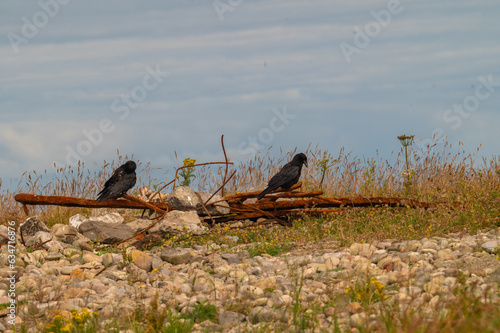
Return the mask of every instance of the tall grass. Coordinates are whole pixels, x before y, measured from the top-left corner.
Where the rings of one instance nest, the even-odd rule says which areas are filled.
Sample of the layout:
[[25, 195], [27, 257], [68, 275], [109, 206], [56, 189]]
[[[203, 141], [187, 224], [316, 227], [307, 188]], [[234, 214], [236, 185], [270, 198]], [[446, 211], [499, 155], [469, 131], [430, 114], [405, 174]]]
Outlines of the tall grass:
[[[409, 148], [408, 167], [403, 149], [387, 158], [377, 157], [369, 159], [360, 157], [342, 148], [337, 154], [320, 149], [318, 145], [308, 148], [305, 152], [308, 157], [309, 167], [303, 167], [302, 179], [305, 189], [309, 190], [321, 187], [327, 196], [362, 196], [409, 197], [428, 201], [465, 200], [482, 197], [487, 193], [499, 190], [499, 180], [500, 160], [498, 156], [487, 159], [479, 159], [475, 153], [467, 153], [464, 149], [453, 154], [451, 144], [447, 143], [440, 148], [434, 146], [424, 150]], [[118, 155], [114, 161], [93, 162], [90, 167], [81, 161], [75, 166], [70, 166], [42, 172], [32, 171], [24, 172], [18, 185], [17, 193], [25, 192], [43, 195], [55, 195], [88, 198], [95, 198], [103, 184], [117, 167], [133, 157]], [[270, 155], [268, 151], [249, 160], [229, 167], [229, 172], [236, 170], [236, 174], [225, 187], [226, 193], [242, 192], [263, 184], [298, 152], [294, 150], [289, 152], [280, 151], [280, 155], [276, 157]], [[172, 180], [174, 170], [165, 170], [154, 168], [151, 164], [138, 161], [138, 181], [131, 193], [136, 193], [138, 188], [144, 186], [158, 187]], [[197, 190], [212, 192], [222, 184], [225, 166], [206, 166], [196, 169], [196, 178], [192, 185]], [[19, 216], [19, 206], [13, 201], [13, 193], [4, 190], [0, 195], [0, 222]], [[405, 186], [407, 167], [413, 172], [411, 187]], [[37, 207], [33, 212], [38, 213], [53, 209], [53, 207]], [[326, 158], [331, 161], [326, 169], [319, 164]]]

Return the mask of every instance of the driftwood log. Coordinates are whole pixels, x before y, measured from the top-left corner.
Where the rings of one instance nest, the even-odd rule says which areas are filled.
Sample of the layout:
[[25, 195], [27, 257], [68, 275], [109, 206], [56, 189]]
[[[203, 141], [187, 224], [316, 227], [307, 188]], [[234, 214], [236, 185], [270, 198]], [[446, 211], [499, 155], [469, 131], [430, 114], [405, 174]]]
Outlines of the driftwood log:
[[[323, 191], [314, 191], [308, 192], [294, 191], [301, 187], [301, 182], [286, 190], [280, 189], [267, 195], [262, 199], [256, 202], [255, 198], [259, 195], [260, 191], [231, 194], [223, 198], [229, 204], [230, 214], [224, 215], [209, 215], [203, 219], [208, 223], [222, 223], [233, 220], [254, 219], [262, 217], [269, 218], [274, 218], [283, 222], [279, 217], [295, 215], [316, 215], [341, 213], [343, 207], [381, 207], [385, 206], [394, 207], [423, 208], [435, 207], [437, 203], [428, 203], [406, 198], [392, 198], [374, 197], [370, 198], [352, 197], [329, 198], [322, 195]], [[53, 205], [73, 207], [102, 208], [151, 209], [162, 215], [173, 209], [169, 204], [158, 202], [146, 202], [138, 198], [127, 195], [120, 199], [111, 199], [104, 202], [99, 202], [95, 200], [56, 196], [45, 196], [23, 193], [15, 196], [15, 200], [21, 203], [27, 214], [27, 205]], [[203, 209], [208, 212], [205, 208], [212, 205], [221, 205], [220, 201], [202, 205]]]
[[145, 208], [152, 209], [160, 213], [164, 213], [165, 211], [172, 210], [172, 207], [165, 203], [153, 202], [145, 202], [137, 198], [127, 195], [123, 196], [127, 199], [109, 199], [104, 202], [100, 202], [93, 200], [70, 197], [58, 196], [46, 196], [26, 193], [16, 194], [14, 198], [17, 202], [21, 203], [26, 214], [28, 215], [26, 205], [52, 205], [70, 207], [99, 208], [114, 208], [137, 209], [143, 209]]

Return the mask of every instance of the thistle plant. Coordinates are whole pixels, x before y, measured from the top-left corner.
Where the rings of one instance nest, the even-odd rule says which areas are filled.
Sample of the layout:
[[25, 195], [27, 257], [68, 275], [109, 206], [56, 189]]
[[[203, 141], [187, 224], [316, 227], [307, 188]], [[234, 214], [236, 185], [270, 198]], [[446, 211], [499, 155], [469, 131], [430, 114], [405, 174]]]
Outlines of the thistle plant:
[[414, 174], [410, 169], [409, 165], [408, 152], [408, 147], [412, 145], [414, 140], [414, 135], [409, 136], [405, 135], [402, 135], [397, 137], [404, 148], [405, 155], [406, 175], [405, 175], [407, 179], [404, 183], [404, 186], [408, 189], [412, 184], [411, 180]]
[[190, 165], [195, 165], [196, 159], [187, 158], [183, 160], [183, 165], [187, 168], [183, 168], [179, 173], [183, 180], [181, 181], [181, 185], [185, 186], [189, 186], [190, 185], [192, 180], [196, 177], [194, 174], [194, 169], [196, 169]]

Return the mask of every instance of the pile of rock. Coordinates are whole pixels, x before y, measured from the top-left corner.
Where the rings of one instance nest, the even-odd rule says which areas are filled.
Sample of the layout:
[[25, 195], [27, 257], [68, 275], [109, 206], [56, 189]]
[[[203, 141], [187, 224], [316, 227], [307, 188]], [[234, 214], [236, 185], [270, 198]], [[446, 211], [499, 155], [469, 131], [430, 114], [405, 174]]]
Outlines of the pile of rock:
[[[495, 305], [499, 303], [500, 263], [495, 254], [498, 249], [498, 229], [474, 235], [451, 235], [446, 238], [437, 237], [406, 241], [388, 240], [366, 244], [355, 243], [345, 248], [340, 248], [333, 243], [322, 244], [321, 248], [298, 249], [276, 257], [266, 255], [251, 257], [244, 246], [194, 246], [190, 248], [154, 248], [149, 251], [141, 251], [133, 247], [104, 254], [62, 245], [66, 235], [59, 241], [53, 229], [49, 232], [42, 223], [32, 218], [25, 225], [26, 235], [48, 233], [55, 238], [43, 245], [49, 247], [28, 252], [22, 245], [16, 264], [19, 272], [18, 300], [30, 305], [21, 308], [19, 322], [29, 323], [33, 315], [51, 317], [55, 313], [69, 314], [70, 310], [86, 307], [97, 312], [103, 328], [112, 324], [114, 317], [133, 318], [139, 307], [147, 312], [155, 298], [160, 303], [158, 310], [169, 309], [179, 313], [190, 313], [196, 305], [208, 302], [217, 306], [217, 324], [209, 321], [196, 324], [195, 330], [215, 330], [227, 332], [252, 331], [267, 325], [292, 325], [294, 316], [313, 316], [322, 330], [332, 330], [337, 324], [343, 332], [359, 326], [370, 327], [376, 324], [381, 307], [372, 306], [370, 310], [347, 296], [346, 290], [372, 278], [385, 287], [383, 291], [385, 298], [404, 307], [409, 304], [420, 311], [427, 311], [430, 316], [436, 315], [457, 299], [457, 290], [474, 287], [473, 292]], [[0, 276], [6, 277], [8, 268], [4, 266], [6, 247], [2, 247]], [[298, 314], [293, 311], [298, 301], [303, 309]], [[6, 295], [1, 293], [0, 304], [8, 301]], [[73, 241], [85, 239], [76, 234]], [[1, 282], [0, 293], [7, 289]], [[6, 324], [0, 324], [0, 331], [6, 328]], [[118, 218], [115, 213], [106, 218]]]
[[[34, 216], [21, 225], [20, 231], [27, 247], [41, 248], [51, 251], [59, 251], [71, 245], [84, 250], [90, 250], [89, 242], [99, 242], [103, 244], [113, 244], [130, 238], [136, 233], [150, 226], [154, 221], [147, 219], [138, 219], [125, 224], [122, 215], [112, 212], [103, 215], [88, 217], [78, 214], [70, 218], [69, 225], [57, 224], [50, 230]], [[158, 235], [188, 233], [199, 235], [206, 233], [208, 229], [202, 223], [200, 216], [206, 216], [206, 212], [201, 203], [208, 200], [211, 195], [210, 193], [198, 193], [187, 187], [182, 186], [177, 188], [168, 196], [163, 195], [161, 199], [165, 199], [168, 204], [176, 209], [166, 214], [163, 218], [146, 232]], [[207, 206], [208, 213], [220, 215], [229, 213], [228, 205], [221, 196], [216, 195], [211, 198], [209, 203], [217, 202], [217, 206]], [[147, 199], [153, 195], [147, 192], [142, 195]]]
[[[187, 248], [156, 248], [146, 251], [131, 246], [104, 253], [91, 247], [92, 242], [113, 243], [127, 238], [151, 224], [151, 220], [139, 219], [126, 224], [120, 214], [113, 212], [95, 217], [72, 216], [68, 225], [56, 224], [50, 229], [36, 217], [29, 218], [21, 225], [18, 235], [16, 267], [18, 281], [16, 286], [20, 305], [16, 323], [28, 324], [28, 331], [35, 331], [33, 317], [51, 319], [56, 313], [68, 318], [72, 309], [88, 308], [97, 312], [102, 331], [112, 327], [115, 318], [133, 319], [139, 308], [146, 313], [154, 301], [159, 303], [158, 311], [171, 310], [179, 314], [191, 313], [199, 304], [214, 304], [218, 310], [216, 323], [205, 321], [194, 326], [195, 331], [218, 331], [229, 332], [254, 331], [275, 325], [286, 325], [290, 331], [299, 331], [293, 324], [296, 317], [315, 321], [316, 327], [324, 331], [333, 331], [336, 324], [343, 332], [358, 327], [374, 328], [384, 307], [374, 304], [367, 309], [345, 292], [372, 279], [383, 285], [383, 298], [402, 306], [409, 306], [435, 317], [457, 298], [458, 290], [468, 289], [493, 304], [499, 304], [500, 264], [498, 258], [500, 229], [494, 229], [473, 235], [454, 234], [447, 236], [404, 241], [391, 239], [365, 244], [355, 243], [347, 247], [340, 247], [332, 242], [309, 248], [299, 248], [276, 257], [266, 255], [250, 257], [245, 245], [232, 246], [212, 244]], [[170, 212], [150, 232], [182, 232], [202, 233], [207, 230], [200, 222], [199, 211], [186, 209], [198, 208], [198, 195], [188, 195], [188, 189], [179, 188], [167, 199], [172, 206], [185, 209]], [[0, 252], [0, 304], [9, 303], [7, 278], [12, 273], [7, 265], [8, 247], [2, 246]], [[0, 332], [11, 329], [5, 320], [0, 320]], [[0, 318], [6, 315], [5, 310], [0, 310]], [[7, 231], [0, 226], [0, 236]], [[26, 245], [21, 245], [20, 232]]]

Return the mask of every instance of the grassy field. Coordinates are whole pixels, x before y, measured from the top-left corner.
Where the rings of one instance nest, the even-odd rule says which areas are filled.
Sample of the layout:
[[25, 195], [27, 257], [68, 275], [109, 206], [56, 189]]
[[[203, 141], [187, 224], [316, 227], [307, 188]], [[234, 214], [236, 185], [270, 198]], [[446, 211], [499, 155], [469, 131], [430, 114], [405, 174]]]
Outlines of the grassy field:
[[[291, 227], [260, 225], [245, 228], [228, 224], [217, 226], [204, 236], [187, 235], [165, 239], [162, 243], [153, 245], [186, 247], [215, 244], [230, 248], [237, 245], [245, 245], [251, 256], [265, 254], [273, 256], [298, 248], [311, 249], [348, 246], [354, 242], [363, 243], [387, 239], [409, 240], [441, 236], [456, 232], [475, 235], [476, 231], [499, 227], [500, 223], [500, 160], [497, 156], [490, 159], [477, 159], [474, 154], [463, 151], [451, 153], [452, 147], [448, 144], [423, 151], [416, 149], [410, 143], [389, 159], [362, 159], [344, 151], [334, 155], [317, 147], [310, 147], [307, 152], [310, 167], [303, 169], [302, 181], [306, 190], [322, 189], [328, 197], [404, 197], [429, 202], [461, 202], [460, 207], [444, 204], [431, 209], [392, 208], [388, 207], [360, 208], [345, 208], [341, 214], [316, 218], [304, 216], [293, 220]], [[368, 315], [370, 306], [383, 306], [383, 315], [370, 330], [386, 332], [492, 332], [500, 330], [500, 308], [483, 300], [466, 287], [456, 295], [458, 300], [444, 315], [440, 314], [422, 324], [423, 313], [411, 306], [402, 313], [381, 302], [370, 301], [367, 305]], [[115, 162], [105, 163], [100, 172], [91, 173], [84, 164], [57, 170], [57, 179], [48, 181], [48, 173], [26, 172], [17, 191], [50, 195], [61, 195], [93, 198], [114, 168], [129, 158], [120, 156]], [[296, 152], [289, 152], [276, 159], [265, 154], [243, 164], [231, 166], [230, 171], [237, 170], [237, 174], [226, 187], [226, 193], [242, 192], [266, 182]], [[32, 214], [38, 214], [49, 226], [59, 223], [67, 224], [70, 216], [78, 213], [88, 216], [96, 213], [88, 209], [56, 207], [32, 207]], [[161, 320], [171, 320], [172, 324], [167, 332], [188, 332], [192, 329], [182, 324], [175, 330], [178, 320], [165, 313], [159, 318], [153, 307], [150, 312], [136, 314], [137, 332], [150, 331]], [[205, 191], [214, 191], [221, 183], [224, 169], [220, 167], [203, 167], [195, 171], [196, 179], [191, 185]], [[19, 206], [14, 202], [12, 193], [4, 192], [0, 195], [0, 223], [12, 220], [21, 221], [25, 219]], [[172, 179], [158, 179], [152, 176], [154, 170], [151, 165], [138, 162], [139, 180], [134, 192], [141, 186], [160, 187]], [[74, 316], [87, 316], [88, 325], [99, 320], [88, 314], [75, 313]], [[376, 287], [361, 290], [372, 296], [377, 292]], [[210, 313], [215, 310], [202, 305], [197, 311]], [[275, 326], [273, 330], [287, 332], [286, 327]], [[315, 308], [311, 309], [309, 321], [314, 321]], [[263, 328], [263, 333], [272, 330]]]

